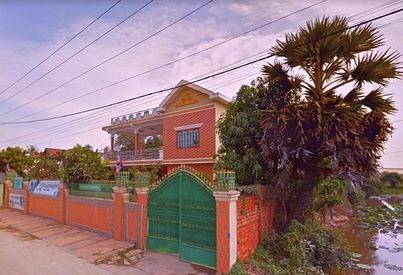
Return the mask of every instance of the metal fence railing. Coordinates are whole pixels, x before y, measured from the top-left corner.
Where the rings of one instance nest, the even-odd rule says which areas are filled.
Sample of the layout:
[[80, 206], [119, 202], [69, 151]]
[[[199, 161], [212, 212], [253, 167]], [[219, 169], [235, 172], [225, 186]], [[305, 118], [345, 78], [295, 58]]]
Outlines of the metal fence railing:
[[69, 190], [69, 194], [75, 196], [88, 197], [106, 199], [112, 199], [113, 190], [112, 188], [116, 185], [115, 181], [86, 181], [88, 182], [70, 183], [66, 186]]
[[129, 172], [120, 173], [116, 177], [116, 181], [100, 181], [102, 180], [94, 181], [86, 181], [75, 183], [70, 183], [66, 186], [69, 190], [69, 194], [75, 196], [88, 197], [106, 199], [113, 199], [113, 187], [116, 186], [125, 188], [127, 193], [129, 194], [129, 202], [136, 202], [136, 193], [135, 188], [138, 187], [143, 186], [144, 180], [142, 177], [141, 183], [137, 184], [135, 182], [137, 181], [129, 179]]

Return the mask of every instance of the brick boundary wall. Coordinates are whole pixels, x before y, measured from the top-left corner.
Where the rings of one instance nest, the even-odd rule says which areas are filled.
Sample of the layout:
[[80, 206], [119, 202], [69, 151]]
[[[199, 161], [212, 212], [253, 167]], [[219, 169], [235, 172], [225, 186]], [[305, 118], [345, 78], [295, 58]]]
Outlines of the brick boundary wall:
[[[25, 181], [23, 190], [17, 190], [13, 189], [9, 181], [5, 186], [5, 203], [4, 208], [20, 212], [27, 215], [39, 216], [52, 219], [62, 224], [66, 223], [84, 229], [100, 233], [118, 240], [124, 240], [134, 243], [139, 248], [143, 241], [143, 235], [145, 235], [144, 222], [147, 216], [146, 207], [138, 203], [128, 203], [128, 194], [121, 190], [115, 190], [113, 195], [114, 199], [110, 200], [84, 197], [73, 196], [68, 194], [68, 190], [63, 186], [60, 187], [58, 197], [49, 197], [41, 195], [31, 194], [27, 191], [29, 183]], [[16, 194], [24, 196], [24, 210], [15, 209], [9, 206], [9, 194]]]
[[237, 202], [237, 255], [239, 259], [244, 260], [248, 259], [253, 254], [259, 243], [262, 237], [267, 236], [272, 231], [274, 212], [274, 203], [265, 197], [264, 187], [258, 187], [258, 195], [240, 196]]
[[58, 210], [59, 204], [59, 197], [49, 197], [40, 195], [30, 194], [29, 195], [29, 214], [40, 216], [57, 220], [59, 216]]
[[67, 195], [66, 198], [66, 205], [65, 209], [66, 213], [66, 223], [69, 224], [84, 228], [85, 229], [99, 232], [109, 237], [113, 237], [114, 231], [114, 218], [115, 214], [114, 207], [114, 200], [109, 200], [83, 197], [79, 197]]

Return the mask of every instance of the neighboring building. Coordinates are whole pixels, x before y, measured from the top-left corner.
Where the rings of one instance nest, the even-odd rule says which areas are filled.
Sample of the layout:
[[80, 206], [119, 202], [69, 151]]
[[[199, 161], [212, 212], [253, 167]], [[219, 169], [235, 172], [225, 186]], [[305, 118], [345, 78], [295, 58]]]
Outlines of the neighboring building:
[[[177, 86], [161, 103], [157, 108], [120, 116], [111, 119], [111, 125], [101, 128], [111, 134], [111, 152], [104, 152], [104, 158], [111, 161], [111, 166], [115, 166], [118, 159], [122, 160], [125, 166], [162, 165], [165, 172], [175, 168], [179, 165], [186, 164], [211, 178], [213, 174], [214, 158], [219, 146], [219, 138], [216, 131], [216, 124], [221, 115], [225, 112], [229, 99], [222, 95], [183, 80]], [[133, 136], [135, 150], [127, 152], [117, 152], [115, 146], [115, 138], [116, 134]], [[162, 148], [144, 149], [144, 140], [148, 137], [162, 135], [163, 144]]]
[[44, 152], [45, 156], [49, 159], [55, 159], [59, 157], [65, 150], [64, 149], [52, 148], [45, 148]]

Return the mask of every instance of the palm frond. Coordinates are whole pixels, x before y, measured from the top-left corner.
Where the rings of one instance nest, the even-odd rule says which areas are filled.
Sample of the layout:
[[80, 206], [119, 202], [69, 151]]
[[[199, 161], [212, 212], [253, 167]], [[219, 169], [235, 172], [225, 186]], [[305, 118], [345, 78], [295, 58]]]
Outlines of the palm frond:
[[396, 52], [389, 53], [388, 50], [382, 53], [380, 52], [373, 52], [366, 54], [362, 57], [358, 57], [355, 63], [355, 67], [352, 71], [351, 76], [359, 85], [366, 83], [375, 83], [384, 86], [388, 84], [390, 79], [399, 78], [402, 72], [399, 70], [401, 69], [399, 60], [400, 54]]
[[367, 107], [374, 111], [382, 112], [386, 114], [392, 114], [397, 110], [395, 109], [393, 100], [388, 96], [390, 95], [384, 95], [383, 93], [383, 89], [381, 88], [377, 88], [373, 90], [367, 95], [362, 99], [362, 104]]

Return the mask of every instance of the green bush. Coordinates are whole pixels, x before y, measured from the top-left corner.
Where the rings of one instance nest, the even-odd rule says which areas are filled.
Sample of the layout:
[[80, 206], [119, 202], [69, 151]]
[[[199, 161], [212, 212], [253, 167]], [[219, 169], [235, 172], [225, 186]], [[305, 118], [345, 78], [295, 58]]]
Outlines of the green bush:
[[265, 274], [318, 274], [329, 273], [331, 270], [338, 269], [345, 265], [350, 261], [351, 257], [348, 247], [340, 235], [332, 230], [324, 229], [319, 223], [309, 220], [304, 225], [294, 221], [286, 233], [272, 235], [269, 239], [263, 241], [246, 264], [259, 271]]
[[353, 206], [356, 206], [360, 204], [365, 200], [366, 194], [362, 190], [356, 189], [357, 190], [348, 192], [348, 198], [350, 202]]
[[248, 275], [247, 271], [245, 269], [244, 265], [239, 260], [232, 266], [231, 270], [230, 275]]
[[326, 180], [322, 180], [317, 186], [314, 191], [313, 210], [314, 210], [323, 214], [326, 210], [342, 203], [343, 203], [343, 194], [346, 189], [346, 183], [342, 180], [334, 178], [331, 178]]

